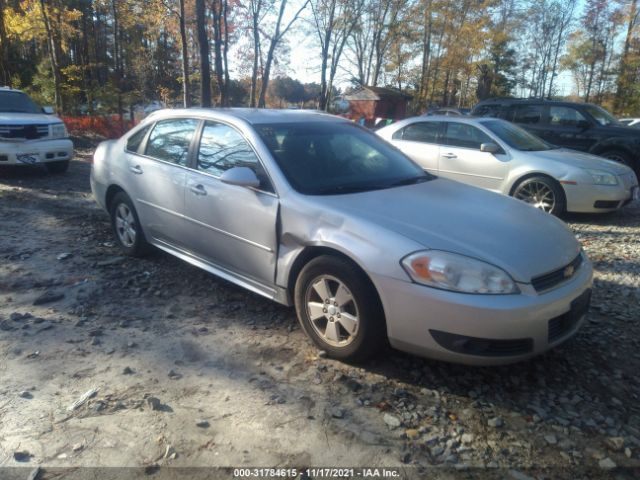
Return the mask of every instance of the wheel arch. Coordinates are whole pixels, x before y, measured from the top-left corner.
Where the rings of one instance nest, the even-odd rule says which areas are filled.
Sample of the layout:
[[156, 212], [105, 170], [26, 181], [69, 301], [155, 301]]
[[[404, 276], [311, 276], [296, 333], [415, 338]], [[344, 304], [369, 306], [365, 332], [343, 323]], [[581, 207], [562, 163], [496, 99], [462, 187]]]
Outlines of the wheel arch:
[[509, 189], [509, 196], [513, 196], [517, 187], [523, 182], [529, 178], [538, 177], [544, 177], [554, 182], [559, 186], [564, 198], [565, 203], [567, 200], [566, 193], [562, 183], [555, 178], [551, 175], [547, 173], [543, 172], [533, 171], [535, 172], [529, 172], [516, 178], [512, 183]]
[[[298, 254], [289, 269], [286, 281], [288, 296], [292, 301], [296, 282], [302, 270], [309, 262], [318, 257], [325, 255], [341, 258], [352, 264], [360, 273], [375, 293], [378, 304], [384, 315], [384, 305], [379, 291], [375, 284], [362, 266], [355, 259], [343, 252], [337, 249], [331, 247], [319, 245], [307, 245]], [[385, 330], [386, 328], [386, 314], [385, 316]]]
[[111, 210], [111, 203], [113, 199], [117, 193], [122, 192], [126, 194], [125, 190], [117, 184], [111, 184], [107, 189], [105, 195], [105, 206], [108, 212], [112, 211]]

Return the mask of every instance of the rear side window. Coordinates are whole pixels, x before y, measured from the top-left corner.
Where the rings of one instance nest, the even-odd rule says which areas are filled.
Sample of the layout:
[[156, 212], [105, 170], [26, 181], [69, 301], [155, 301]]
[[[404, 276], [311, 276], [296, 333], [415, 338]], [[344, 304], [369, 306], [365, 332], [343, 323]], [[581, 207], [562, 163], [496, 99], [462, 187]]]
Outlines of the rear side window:
[[487, 135], [477, 128], [471, 125], [460, 123], [448, 123], [447, 126], [445, 138], [443, 143], [450, 146], [475, 149], [480, 149], [481, 143], [494, 143], [494, 141]]
[[542, 123], [543, 107], [539, 105], [519, 105], [514, 107], [514, 115], [513, 122], [523, 124], [538, 124]]
[[402, 140], [428, 143], [437, 143], [438, 136], [441, 126], [441, 122], [419, 122], [407, 126], [399, 130], [393, 134], [393, 139], [402, 139]]
[[474, 116], [491, 117], [497, 118], [500, 117], [500, 113], [502, 108], [501, 106], [496, 104], [490, 105], [480, 105], [474, 109], [472, 113]]
[[129, 137], [127, 141], [126, 148], [127, 151], [135, 153], [138, 153], [140, 146], [151, 126], [152, 125], [148, 125], [135, 133]]
[[198, 121], [194, 119], [172, 119], [157, 122], [151, 133], [147, 142], [145, 153], [148, 156], [164, 161], [183, 166], [187, 166], [190, 145], [196, 129], [198, 125]]

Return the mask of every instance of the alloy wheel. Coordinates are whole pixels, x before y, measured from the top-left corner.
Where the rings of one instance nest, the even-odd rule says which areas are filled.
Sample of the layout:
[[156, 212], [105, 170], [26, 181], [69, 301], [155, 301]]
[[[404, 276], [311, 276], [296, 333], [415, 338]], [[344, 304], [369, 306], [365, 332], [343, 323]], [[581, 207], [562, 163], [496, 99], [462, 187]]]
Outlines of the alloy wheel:
[[321, 275], [313, 280], [309, 285], [305, 294], [305, 303], [309, 320], [314, 331], [323, 341], [332, 346], [341, 347], [349, 345], [357, 335], [359, 327], [359, 316], [358, 307], [352, 294], [345, 284], [337, 278], [329, 275]]
[[124, 203], [120, 203], [116, 208], [115, 217], [115, 224], [118, 237], [124, 246], [130, 248], [134, 246], [136, 239], [135, 220], [132, 212], [128, 206]]
[[528, 182], [520, 186], [514, 194], [514, 197], [525, 202], [530, 204], [535, 207], [548, 213], [554, 209], [556, 202], [555, 194], [549, 186], [541, 182], [537, 182]]

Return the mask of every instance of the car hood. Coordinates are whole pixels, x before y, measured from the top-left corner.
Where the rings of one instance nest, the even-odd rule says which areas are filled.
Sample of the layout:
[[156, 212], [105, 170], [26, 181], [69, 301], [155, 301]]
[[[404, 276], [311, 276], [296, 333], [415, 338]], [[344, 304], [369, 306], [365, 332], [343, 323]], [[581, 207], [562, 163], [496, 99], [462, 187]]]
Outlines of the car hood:
[[533, 277], [561, 268], [572, 261], [580, 252], [580, 245], [568, 227], [555, 217], [512, 198], [445, 179], [437, 179], [420, 184], [353, 194], [316, 197], [325, 207], [377, 225], [404, 236], [427, 248], [449, 251], [480, 259], [504, 269], [518, 282], [529, 283]]
[[59, 118], [53, 115], [41, 114], [16, 113], [14, 112], [0, 112], [0, 124], [7, 125], [18, 125], [41, 124], [49, 124], [62, 122]]
[[561, 163], [565, 165], [593, 169], [605, 169], [617, 175], [629, 173], [630, 169], [623, 164], [594, 155], [564, 148], [550, 150], [533, 152], [523, 152], [533, 158], [550, 160]]
[[628, 126], [608, 126], [602, 128], [606, 128], [606, 132], [607, 136], [612, 137], [625, 137], [637, 139], [640, 139], [640, 131], [636, 128]]

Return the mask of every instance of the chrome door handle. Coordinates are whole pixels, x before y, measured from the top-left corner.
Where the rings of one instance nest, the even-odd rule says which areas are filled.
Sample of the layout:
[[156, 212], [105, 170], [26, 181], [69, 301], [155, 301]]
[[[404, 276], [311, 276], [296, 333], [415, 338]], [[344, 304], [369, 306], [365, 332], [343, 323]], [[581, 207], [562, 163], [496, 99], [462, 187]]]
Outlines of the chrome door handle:
[[206, 195], [207, 193], [205, 189], [202, 185], [198, 184], [199, 185], [193, 185], [189, 187], [192, 193], [196, 194], [197, 195]]
[[452, 153], [445, 153], [447, 154], [442, 154], [442, 157], [447, 158], [457, 158], [457, 155], [456, 155]]
[[133, 166], [129, 167], [130, 171], [135, 174], [139, 174], [138, 175], [143, 173], [143, 171], [139, 165], [135, 165], [137, 166]]

